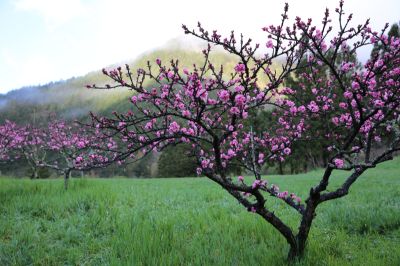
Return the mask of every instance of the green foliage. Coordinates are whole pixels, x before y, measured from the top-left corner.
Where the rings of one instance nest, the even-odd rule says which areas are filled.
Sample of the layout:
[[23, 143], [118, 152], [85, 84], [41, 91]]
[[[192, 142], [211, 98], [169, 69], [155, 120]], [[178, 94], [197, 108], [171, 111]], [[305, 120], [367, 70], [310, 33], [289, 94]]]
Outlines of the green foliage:
[[[49, 169], [44, 167], [40, 167], [36, 169], [36, 178], [41, 179], [45, 179], [50, 177], [51, 175], [51, 173]], [[27, 169], [26, 176], [29, 176], [31, 178], [35, 178], [35, 174], [32, 168], [28, 168], [30, 169]]]
[[49, 178], [51, 174], [49, 169], [44, 167], [42, 167], [38, 169], [38, 178], [44, 179]]
[[[285, 259], [288, 249], [285, 240], [269, 225], [245, 210], [231, 197], [211, 181], [203, 178], [134, 180], [130, 179], [84, 179], [71, 179], [71, 185], [69, 191], [64, 191], [60, 180], [30, 180], [0, 179], [0, 265], [201, 265], [265, 265], [269, 263], [276, 265], [288, 265]], [[400, 157], [369, 171], [353, 186], [350, 194], [344, 198], [320, 206], [309, 240], [309, 247], [303, 261], [296, 265], [400, 265], [400, 181], [398, 177], [400, 170]], [[280, 185], [281, 189], [300, 191], [300, 196], [305, 196], [310, 186], [318, 181], [323, 172], [315, 170], [305, 175], [287, 176], [269, 176], [269, 181]], [[298, 221], [293, 219], [293, 210], [282, 203], [269, 198], [267, 203], [291, 226], [296, 226]], [[331, 189], [343, 182], [347, 172], [336, 172], [332, 179]]]
[[[389, 39], [389, 40], [393, 37], [399, 38], [400, 36], [400, 22], [398, 23], [393, 23], [387, 34]], [[376, 43], [373, 48], [371, 52], [371, 57], [373, 58], [376, 54], [381, 53], [384, 49], [384, 47], [380, 44]]]
[[174, 146], [170, 146], [163, 150], [158, 162], [158, 177], [180, 177], [195, 176], [196, 174], [197, 163], [195, 158], [190, 156], [191, 147], [187, 144], [181, 144]]
[[394, 23], [391, 27], [388, 33], [389, 38], [395, 37], [398, 38], [400, 37], [400, 28], [398, 23]]
[[133, 164], [131, 169], [132, 175], [131, 177], [141, 177], [139, 178], [148, 177], [154, 177], [156, 176], [154, 164], [155, 164], [157, 160], [157, 156], [153, 153], [149, 153], [146, 157], [142, 158]]

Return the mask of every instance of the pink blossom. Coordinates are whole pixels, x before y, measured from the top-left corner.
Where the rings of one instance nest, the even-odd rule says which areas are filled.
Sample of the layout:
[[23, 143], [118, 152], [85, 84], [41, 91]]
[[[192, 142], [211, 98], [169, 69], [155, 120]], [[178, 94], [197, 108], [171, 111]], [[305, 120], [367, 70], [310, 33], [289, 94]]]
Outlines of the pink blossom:
[[230, 158], [231, 157], [236, 156], [236, 154], [232, 149], [228, 149], [227, 154]]
[[291, 106], [293, 107], [290, 107], [289, 111], [294, 115], [297, 113], [297, 108], [295, 106]]
[[318, 91], [315, 87], [314, 89], [313, 87], [312, 92], [314, 95], [318, 94]]
[[374, 105], [377, 107], [383, 107], [384, 106], [384, 102], [382, 100], [376, 99], [378, 100], [374, 100]]
[[290, 196], [295, 202], [300, 203], [301, 202], [301, 198], [297, 196], [293, 193], [291, 193]]
[[258, 158], [258, 163], [261, 164], [264, 162], [264, 154], [263, 153], [259, 153]]
[[173, 121], [170, 125], [168, 129], [169, 133], [172, 134], [179, 132], [180, 128], [179, 124], [177, 122]]
[[324, 104], [322, 108], [324, 111], [328, 111], [330, 107], [329, 105], [325, 104]]
[[246, 102], [246, 97], [244, 95], [240, 94], [239, 94], [235, 96], [235, 104], [240, 107], [244, 106]]
[[285, 199], [288, 195], [288, 191], [283, 191], [285, 192], [278, 193], [277, 196], [278, 198]]
[[209, 165], [210, 161], [208, 159], [204, 159], [203, 161], [202, 159], [201, 165], [203, 169], [206, 169]]
[[219, 95], [218, 95], [221, 101], [227, 103], [225, 102], [229, 101], [230, 95], [229, 91], [225, 90], [221, 90], [219, 93]]
[[371, 36], [370, 40], [373, 45], [376, 41], [375, 37], [373, 36]]
[[302, 105], [303, 106], [300, 106], [296, 109], [300, 112], [305, 112], [306, 108]]
[[239, 115], [240, 113], [240, 111], [238, 107], [233, 107], [230, 109], [230, 113], [232, 114]]
[[173, 79], [175, 75], [175, 73], [171, 71], [169, 71], [167, 75], [169, 79]]
[[373, 65], [377, 68], [381, 68], [379, 67], [383, 66], [384, 62], [382, 59], [378, 59], [375, 63], [375, 65]]
[[313, 101], [312, 100], [308, 106], [307, 106], [310, 111], [314, 113], [318, 112], [319, 110], [319, 108], [317, 104]]
[[273, 185], [272, 183], [271, 188], [274, 192], [278, 192], [280, 190], [278, 186], [274, 184]]
[[353, 67], [353, 63], [343, 63], [341, 67], [341, 69], [343, 72], [347, 72]]
[[208, 97], [208, 93], [207, 90], [203, 89], [200, 89], [197, 93], [196, 97], [198, 97], [204, 101], [205, 102], [207, 102]]
[[77, 147], [81, 149], [84, 148], [85, 148], [86, 145], [84, 141], [80, 140], [82, 141], [80, 141], [77, 143]]
[[344, 164], [344, 161], [342, 159], [336, 158], [335, 160], [334, 158], [334, 163], [337, 168], [343, 168]]
[[197, 175], [200, 175], [202, 173], [202, 169], [198, 167], [197, 169], [196, 167], [196, 171]]
[[346, 90], [343, 94], [346, 99], [351, 99], [353, 95], [351, 92], [347, 91]]
[[240, 85], [235, 87], [235, 92], [241, 93], [242, 92], [245, 90], [243, 86]]
[[262, 181], [258, 179], [257, 179], [253, 181], [252, 185], [252, 189], [256, 189], [260, 187], [262, 185]]
[[241, 73], [245, 71], [245, 65], [241, 63], [237, 64], [234, 68], [234, 69], [237, 73]]
[[333, 117], [331, 120], [334, 125], [335, 123], [336, 127], [339, 123], [339, 118], [337, 117]]
[[355, 88], [355, 90], [360, 88], [360, 86], [358, 82], [354, 81], [353, 81], [351, 85], [354, 90]]
[[190, 117], [191, 114], [189, 110], [185, 110], [183, 111], [182, 112], [182, 116], [189, 117]]
[[291, 149], [287, 147], [283, 150], [284, 154], [289, 155], [291, 153]]
[[149, 130], [153, 128], [153, 123], [150, 121], [146, 123], [144, 128], [147, 130]]
[[77, 156], [79, 157], [76, 157], [75, 161], [78, 165], [79, 164], [83, 162], [83, 157], [82, 156]]

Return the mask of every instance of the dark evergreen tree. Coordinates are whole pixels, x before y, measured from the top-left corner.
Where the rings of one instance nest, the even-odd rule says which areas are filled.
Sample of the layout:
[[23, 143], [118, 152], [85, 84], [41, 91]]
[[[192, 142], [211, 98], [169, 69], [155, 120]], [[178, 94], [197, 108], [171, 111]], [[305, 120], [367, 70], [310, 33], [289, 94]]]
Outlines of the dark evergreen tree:
[[197, 166], [195, 158], [190, 156], [191, 147], [186, 144], [179, 144], [179, 145], [167, 147], [167, 148], [163, 150], [158, 162], [158, 177], [181, 177], [196, 176], [196, 170]]

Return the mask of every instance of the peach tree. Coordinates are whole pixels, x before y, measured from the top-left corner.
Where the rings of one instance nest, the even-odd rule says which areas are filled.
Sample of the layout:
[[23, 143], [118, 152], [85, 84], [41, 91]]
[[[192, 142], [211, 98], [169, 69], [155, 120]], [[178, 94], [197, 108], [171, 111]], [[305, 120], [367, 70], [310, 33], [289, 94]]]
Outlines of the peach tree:
[[76, 122], [73, 123], [55, 119], [50, 121], [45, 131], [44, 141], [41, 146], [42, 149], [47, 151], [48, 155], [41, 160], [37, 160], [37, 164], [41, 167], [49, 168], [61, 172], [64, 177], [64, 188], [68, 189], [68, 182], [72, 171], [88, 171], [100, 168], [104, 168], [115, 162], [118, 154], [115, 150], [118, 144], [111, 138], [104, 138], [102, 134], [97, 130], [91, 130], [83, 126]]
[[[290, 246], [288, 258], [292, 260], [303, 255], [309, 233], [319, 204], [342, 197], [348, 194], [350, 188], [364, 172], [387, 160], [392, 159], [394, 153], [400, 149], [399, 116], [400, 39], [387, 37], [384, 30], [377, 32], [371, 30], [368, 19], [364, 24], [351, 26], [352, 15], [344, 14], [342, 0], [336, 10], [337, 24], [333, 25], [328, 8], [320, 26], [314, 26], [312, 19], [303, 20], [297, 16], [291, 24], [286, 3], [280, 24], [263, 28], [266, 38], [265, 44], [255, 44], [241, 35], [237, 37], [234, 32], [225, 38], [216, 31], [207, 31], [199, 24], [194, 31], [183, 25], [184, 32], [206, 42], [208, 47], [203, 50], [204, 63], [187, 68], [181, 67], [178, 60], [172, 60], [166, 65], [159, 58], [154, 62], [148, 62], [147, 68], [132, 71], [128, 65], [103, 71], [112, 81], [104, 86], [88, 85], [89, 89], [113, 89], [123, 87], [132, 89], [131, 110], [106, 117], [92, 114], [92, 127], [101, 131], [105, 137], [117, 137], [123, 145], [119, 145], [117, 158], [122, 161], [137, 158], [137, 154], [145, 154], [184, 142], [192, 147], [190, 155], [197, 159], [197, 174], [205, 176], [222, 187], [249, 211], [258, 215], [280, 232]], [[261, 174], [261, 168], [271, 161], [283, 161], [291, 156], [294, 142], [315, 139], [315, 134], [327, 144], [328, 162], [319, 182], [311, 187], [304, 201], [293, 191], [281, 191], [277, 185], [271, 184]], [[224, 67], [213, 65], [210, 59], [211, 48], [218, 46], [237, 58], [237, 64], [228, 75]], [[286, 224], [273, 210], [272, 198], [281, 201], [296, 212], [299, 218], [297, 231]], [[275, 117], [264, 131], [254, 130], [252, 126], [248, 126], [249, 113], [257, 114], [267, 108]], [[354, 63], [354, 58], [360, 48], [378, 44], [382, 49], [360, 67]], [[348, 171], [348, 176], [338, 188], [327, 190], [334, 171]], [[295, 71], [300, 74], [308, 86], [284, 87], [284, 83]], [[252, 180], [233, 176], [230, 170], [239, 167], [252, 175]], [[316, 125], [315, 121], [321, 121], [325, 126]]]

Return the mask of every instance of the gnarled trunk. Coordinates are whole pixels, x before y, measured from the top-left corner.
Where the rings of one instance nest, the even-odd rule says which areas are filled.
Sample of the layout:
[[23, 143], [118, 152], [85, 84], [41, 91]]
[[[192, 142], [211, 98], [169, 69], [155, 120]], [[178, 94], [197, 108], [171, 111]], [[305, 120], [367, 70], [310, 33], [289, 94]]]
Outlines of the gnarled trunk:
[[288, 261], [293, 261], [301, 259], [303, 257], [306, 245], [308, 234], [304, 237], [302, 237], [296, 236], [296, 242], [294, 243], [290, 243], [290, 247], [288, 255]]
[[295, 244], [290, 243], [290, 249], [288, 255], [288, 260], [292, 261], [301, 258], [304, 254], [308, 237], [314, 217], [315, 217], [315, 211], [319, 202], [316, 197], [308, 199], [307, 206], [303, 214], [298, 233], [295, 238], [297, 239]]

